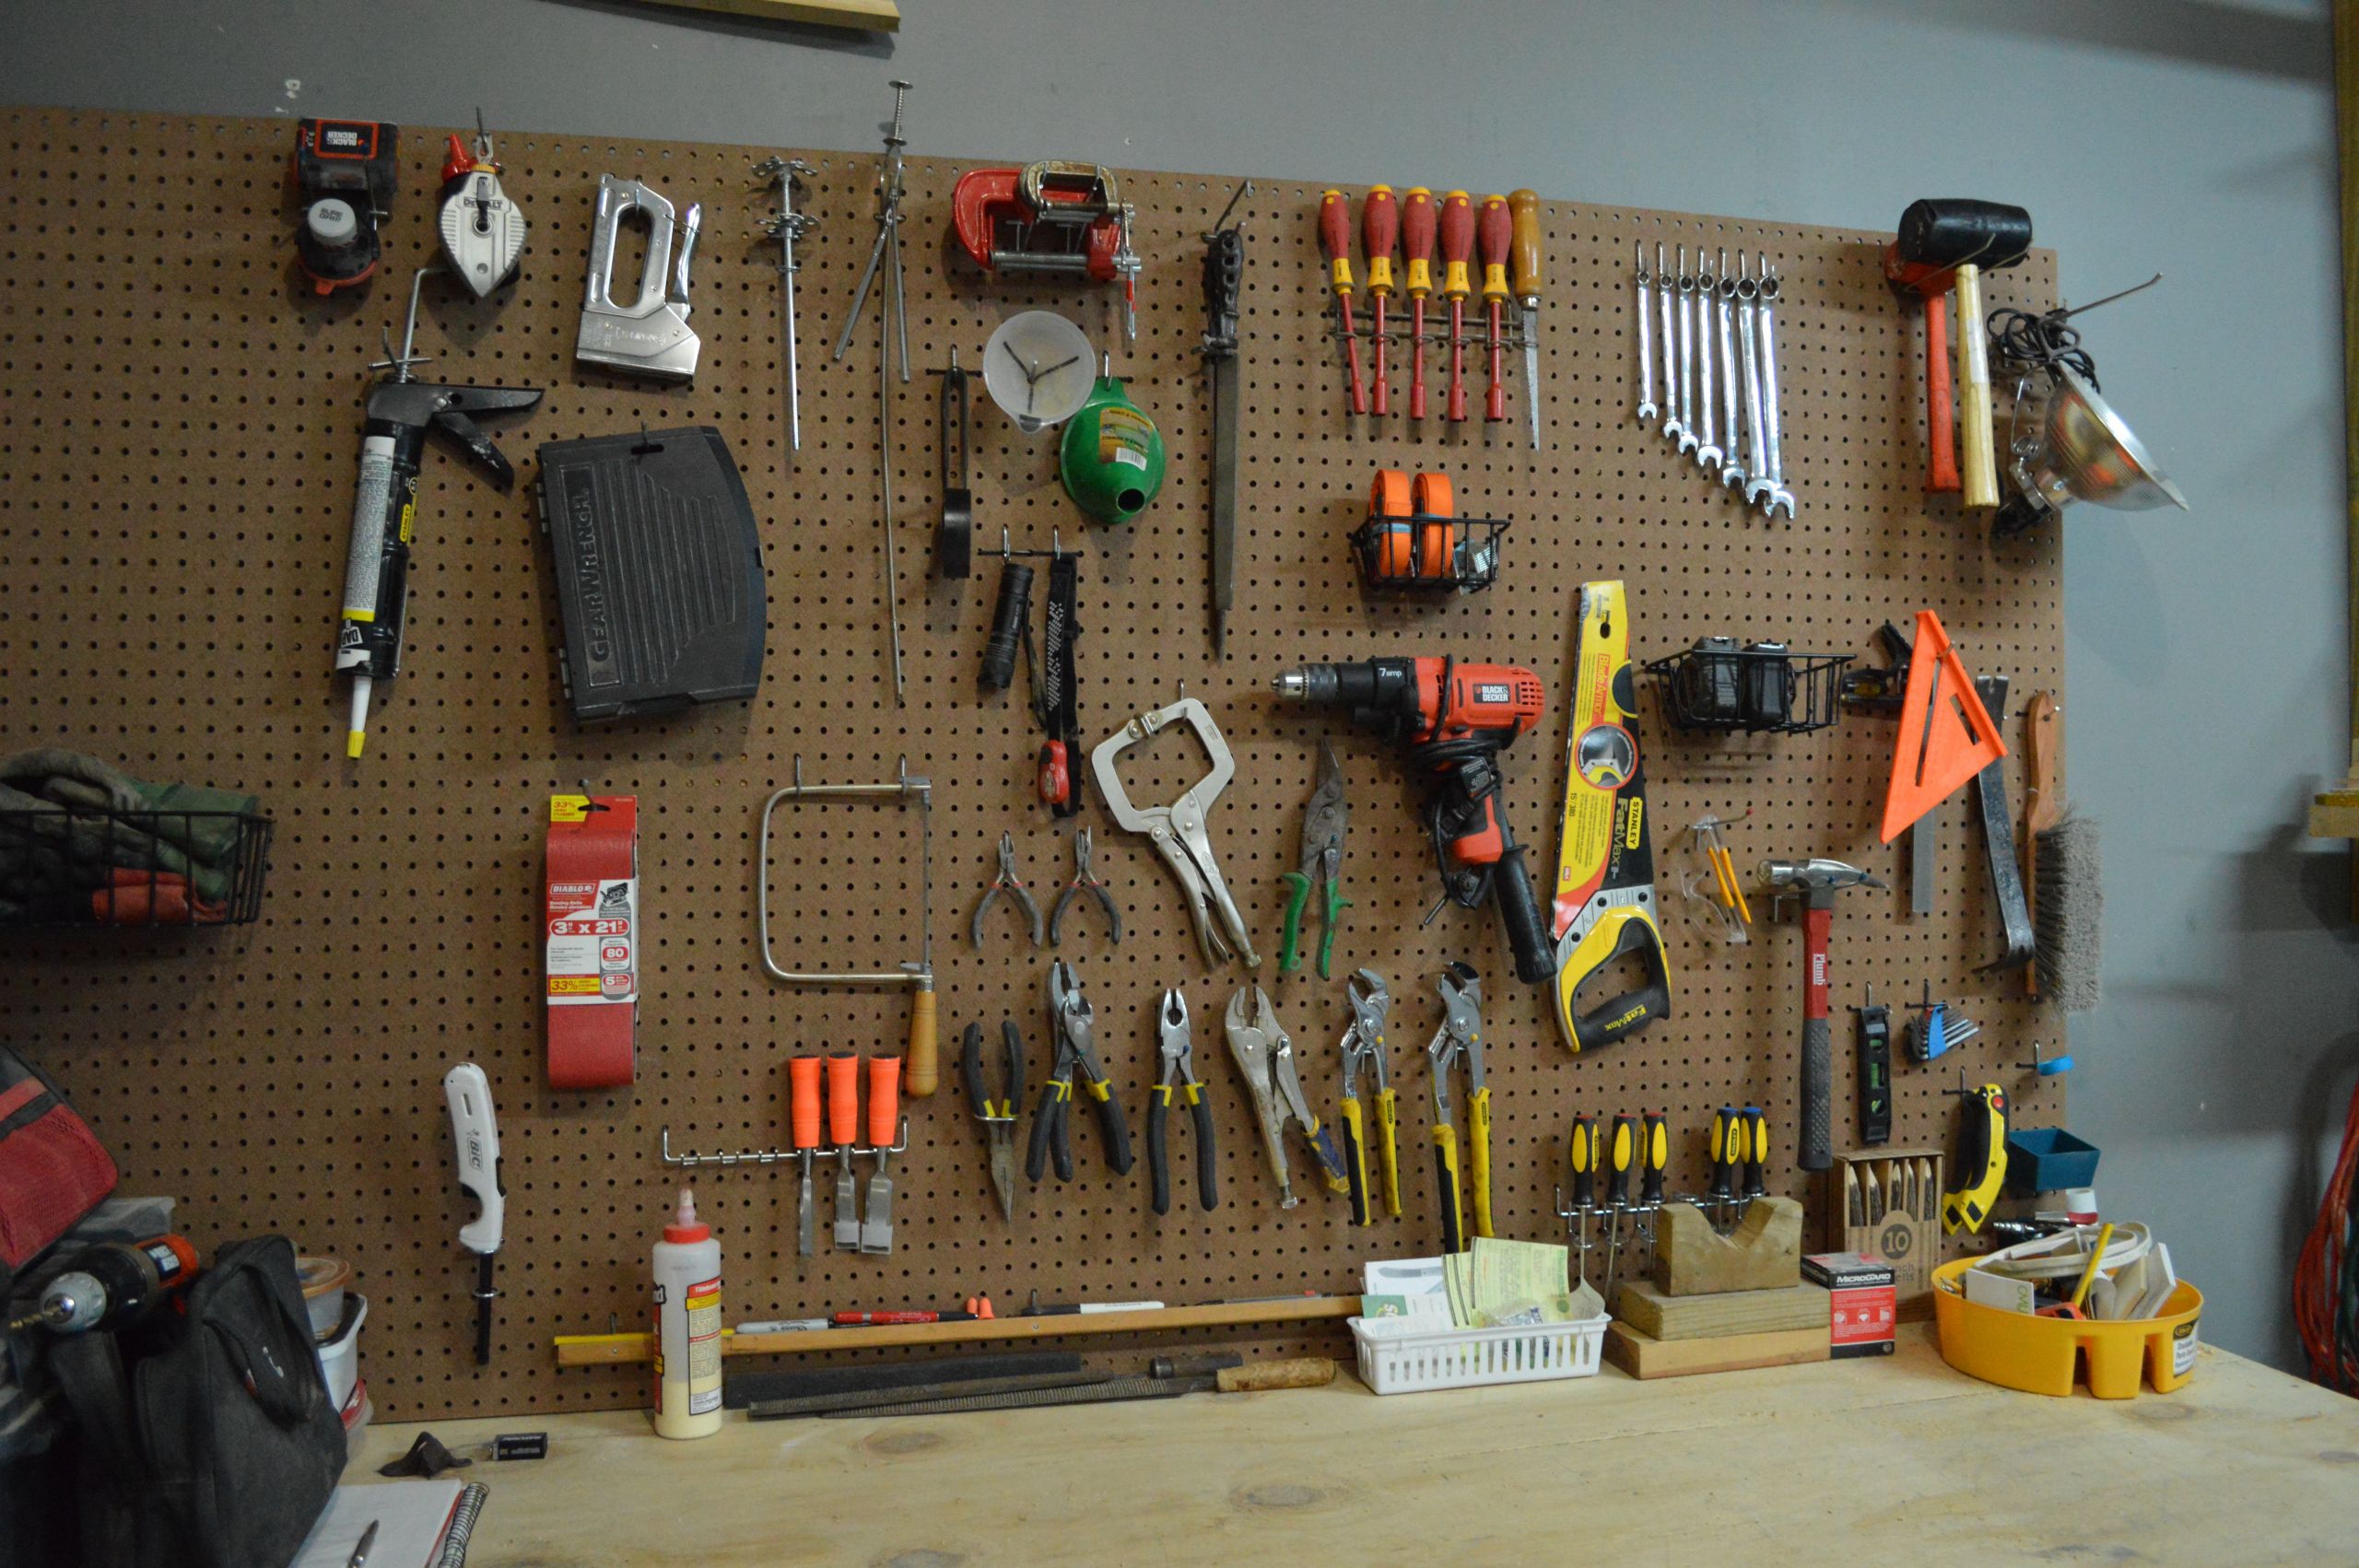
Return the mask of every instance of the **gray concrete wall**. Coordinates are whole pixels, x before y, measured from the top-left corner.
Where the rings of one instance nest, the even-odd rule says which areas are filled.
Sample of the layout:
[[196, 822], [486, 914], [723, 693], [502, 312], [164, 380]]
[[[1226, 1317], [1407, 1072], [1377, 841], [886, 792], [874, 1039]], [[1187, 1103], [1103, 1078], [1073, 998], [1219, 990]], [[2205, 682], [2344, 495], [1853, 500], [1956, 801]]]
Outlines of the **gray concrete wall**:
[[2204, 1328], [2216, 1342], [2293, 1367], [2298, 1357], [2285, 1306], [2292, 1263], [2359, 1055], [2343, 857], [2306, 844], [2298, 827], [2308, 790], [2344, 761], [2347, 661], [2330, 33], [2322, 0], [1761, 0], [1760, 4], [1367, 0], [1351, 6], [1208, 0], [912, 0], [898, 40], [711, 19], [675, 23], [649, 7], [594, 0], [89, 0], [18, 4], [0, 25], [0, 95], [15, 102], [255, 115], [324, 112], [459, 124], [483, 105], [498, 127], [858, 149], [875, 146], [886, 77], [911, 77], [910, 150], [921, 155], [1086, 156], [1133, 166], [1364, 183], [1451, 166], [1559, 197], [1878, 228], [1918, 194], [1974, 193], [2025, 204], [2059, 255], [2065, 298], [2085, 299], [2162, 269], [2165, 287], [2088, 322], [2107, 388], [2194, 503], [2191, 516], [2074, 511], [2066, 551], [2071, 793], [2103, 819], [2107, 857], [2107, 1008], [2074, 1029], [2073, 1128], [2102, 1146], [2107, 1207], [2151, 1219], [2212, 1299]]

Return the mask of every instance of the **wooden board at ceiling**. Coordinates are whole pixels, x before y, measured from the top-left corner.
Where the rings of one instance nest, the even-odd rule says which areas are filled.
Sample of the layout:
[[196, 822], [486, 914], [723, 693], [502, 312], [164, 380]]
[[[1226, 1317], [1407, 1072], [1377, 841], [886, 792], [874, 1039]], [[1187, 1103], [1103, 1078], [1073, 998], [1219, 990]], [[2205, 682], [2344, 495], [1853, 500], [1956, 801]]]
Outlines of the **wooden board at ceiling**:
[[[1718, 741], [1667, 733], [1650, 696], [1643, 725], [1675, 1016], [1608, 1052], [1568, 1056], [1536, 990], [1517, 985], [1490, 911], [1427, 913], [1435, 878], [1400, 761], [1372, 737], [1268, 698], [1271, 674], [1299, 661], [1436, 651], [1530, 665], [1560, 715], [1506, 755], [1508, 801], [1538, 860], [1552, 859], [1574, 591], [1586, 578], [1625, 578], [1641, 660], [1722, 633], [1865, 656], [1877, 624], [1935, 607], [1974, 670], [2062, 692], [2056, 534], [2005, 551], [1922, 494], [1918, 321], [1883, 286], [1875, 234], [1548, 201], [1541, 452], [1527, 451], [1515, 357], [1506, 424], [1412, 433], [1352, 420], [1323, 320], [1313, 183], [1257, 181], [1248, 216], [1238, 603], [1225, 662], [1210, 657], [1203, 571], [1210, 434], [1199, 345], [1201, 240], [1234, 179], [1123, 170], [1144, 263], [1137, 347], [1123, 352], [1110, 291], [976, 278], [942, 246], [956, 161], [909, 163], [909, 326], [917, 375], [891, 392], [907, 706], [896, 707], [886, 658], [874, 309], [845, 361], [828, 357], [873, 234], [874, 153], [816, 153], [800, 281], [804, 451], [788, 453], [781, 398], [779, 281], [753, 163], [781, 149], [503, 135], [507, 185], [534, 226], [520, 281], [480, 304], [428, 285], [418, 339], [440, 380], [547, 387], [542, 407], [498, 432], [522, 481], [504, 495], [439, 445], [425, 461], [405, 673], [379, 694], [367, 761], [343, 761], [344, 692], [328, 675], [367, 371], [433, 240], [440, 131], [406, 126], [385, 271], [367, 291], [318, 301], [292, 287], [287, 123], [12, 109], [3, 114], [9, 266], [0, 275], [0, 735], [95, 752], [139, 775], [259, 790], [279, 825], [261, 923], [197, 934], [6, 936], [0, 992], [10, 1044], [58, 1076], [124, 1168], [124, 1192], [170, 1192], [203, 1246], [274, 1229], [353, 1263], [370, 1308], [360, 1365], [384, 1419], [626, 1406], [645, 1398], [641, 1370], [556, 1368], [551, 1338], [644, 1321], [647, 1253], [680, 1178], [657, 1151], [777, 1148], [790, 1053], [899, 1048], [907, 996], [788, 990], [766, 978], [753, 944], [755, 821], [800, 755], [813, 782], [890, 778], [900, 757], [936, 780], [932, 913], [945, 1050], [967, 1023], [1023, 1024], [1035, 1094], [1049, 1067], [1042, 954], [1005, 929], [963, 941], [1003, 830], [1044, 899], [1071, 873], [1071, 834], [1030, 799], [1036, 733], [1020, 699], [976, 694], [996, 568], [953, 587], [927, 575], [938, 460], [934, 370], [1017, 308], [1063, 310], [1107, 345], [1170, 448], [1163, 496], [1126, 532], [1086, 528], [1058, 489], [1053, 455], [977, 399], [975, 484], [982, 538], [1082, 545], [1080, 701], [1091, 742], [1185, 686], [1211, 705], [1239, 765], [1210, 825], [1221, 865], [1265, 952], [1272, 952], [1320, 735], [1333, 736], [1354, 805], [1335, 979], [1258, 974], [1296, 1042], [1312, 1103], [1332, 1109], [1345, 973], [1366, 964], [1390, 978], [1405, 1216], [1362, 1233], [1323, 1193], [1281, 1211], [1217, 1021], [1244, 972], [1203, 967], [1175, 884], [1149, 848], [1088, 813], [1127, 932], [1115, 948], [1085, 909], [1065, 935], [1134, 1136], [1156, 1073], [1156, 999], [1183, 986], [1217, 1120], [1223, 1205], [1196, 1211], [1181, 1132], [1178, 1206], [1157, 1220], [1141, 1168], [1112, 1180], [1085, 1117], [1077, 1182], [1024, 1193], [1012, 1233], [991, 1200], [982, 1138], [955, 1077], [911, 1111], [891, 1257], [795, 1256], [792, 1165], [696, 1173], [698, 1202], [724, 1246], [730, 1321], [966, 1297], [1199, 1301], [1356, 1289], [1361, 1258], [1436, 1251], [1425, 1061], [1441, 964], [1463, 957], [1484, 974], [1501, 1234], [1562, 1239], [1553, 1205], [1572, 1113], [1669, 1112], [1672, 1192], [1701, 1190], [1711, 1111], [1753, 1103], [1771, 1117], [1770, 1189], [1819, 1202], [1793, 1164], [1802, 934], [1758, 899], [1751, 944], [1722, 949], [1680, 917], [1678, 830], [1707, 811], [1727, 819], [1736, 860], [1827, 853], [1877, 870], [1898, 892], [1846, 895], [1833, 930], [1838, 1123], [1853, 1106], [1842, 1012], [1860, 991], [1956, 1001], [1984, 1033], [1932, 1069], [1897, 1069], [1895, 1141], [1953, 1137], [1956, 1070], [2009, 1085], [2024, 1123], [2062, 1123], [2062, 1086], [2013, 1071], [2061, 1022], [1975, 967], [1999, 946], [1975, 838], [1950, 808], [1938, 917], [1911, 920], [1897, 856], [1873, 839], [1893, 731], [1872, 717], [1807, 736]], [[723, 430], [764, 526], [771, 653], [757, 699], [628, 725], [577, 729], [561, 702], [550, 572], [530, 496], [537, 442], [693, 423]], [[1633, 240], [1763, 250], [1781, 266], [1785, 445], [1802, 516], [1772, 526], [1741, 514], [1629, 416]], [[537, 918], [546, 796], [582, 781], [640, 797], [648, 955], [634, 1086], [597, 1095], [545, 1087]], [[693, 386], [666, 390], [581, 371], [571, 358], [598, 174], [633, 174], [708, 212], [691, 287], [704, 360]], [[781, 959], [888, 967], [913, 947], [918, 848], [897, 811], [834, 806], [773, 845]], [[1342, 547], [1377, 465], [1448, 472], [1464, 512], [1511, 519], [1501, 583], [1485, 595], [1411, 606], [1363, 598]], [[493, 1366], [477, 1372], [440, 1075], [469, 1057], [489, 1072], [501, 1118], [509, 1217]], [[2052, 300], [2052, 255], [1992, 279], [1993, 304]], [[1241, 1343], [1334, 1353], [1335, 1331], [1277, 1328]], [[1158, 746], [1133, 794], [1190, 780]]]

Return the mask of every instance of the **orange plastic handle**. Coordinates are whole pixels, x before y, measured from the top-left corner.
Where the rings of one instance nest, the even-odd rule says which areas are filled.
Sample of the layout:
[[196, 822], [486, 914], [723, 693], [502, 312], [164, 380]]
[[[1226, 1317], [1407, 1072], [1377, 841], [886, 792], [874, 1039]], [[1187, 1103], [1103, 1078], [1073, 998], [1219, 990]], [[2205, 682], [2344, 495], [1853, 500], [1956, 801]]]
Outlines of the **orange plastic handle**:
[[1379, 298], [1389, 296], [1393, 288], [1392, 261], [1399, 234], [1399, 210], [1393, 193], [1388, 185], [1372, 186], [1363, 206], [1363, 241], [1368, 270], [1368, 292]]
[[828, 1141], [839, 1148], [857, 1142], [859, 1127], [859, 1058], [856, 1053], [830, 1053], [826, 1059]]
[[1402, 246], [1406, 261], [1406, 288], [1413, 297], [1422, 298], [1432, 289], [1431, 264], [1435, 248], [1436, 216], [1431, 191], [1423, 187], [1413, 187], [1405, 193], [1401, 214]]
[[1440, 247], [1445, 267], [1442, 291], [1446, 298], [1463, 300], [1470, 292], [1468, 266], [1473, 245], [1473, 216], [1469, 193], [1463, 190], [1449, 192], [1444, 198], [1438, 219]]
[[1524, 302], [1536, 305], [1543, 287], [1541, 228], [1537, 193], [1527, 188], [1512, 192], [1507, 200], [1512, 215], [1512, 249], [1511, 261], [1514, 291]]
[[1339, 191], [1331, 189], [1323, 193], [1319, 218], [1321, 251], [1331, 266], [1331, 285], [1337, 294], [1347, 298], [1354, 291], [1350, 258], [1350, 216], [1347, 198]]
[[1480, 206], [1478, 231], [1484, 275], [1482, 292], [1485, 301], [1504, 301], [1508, 297], [1507, 263], [1513, 226], [1505, 196], [1495, 194], [1486, 196]]
[[789, 1059], [791, 1129], [796, 1149], [815, 1149], [820, 1146], [820, 1058], [815, 1055], [799, 1055]]
[[868, 1116], [868, 1142], [872, 1149], [888, 1148], [897, 1141], [899, 1115], [899, 1082], [902, 1065], [901, 1058], [879, 1055], [868, 1059], [869, 1094]]

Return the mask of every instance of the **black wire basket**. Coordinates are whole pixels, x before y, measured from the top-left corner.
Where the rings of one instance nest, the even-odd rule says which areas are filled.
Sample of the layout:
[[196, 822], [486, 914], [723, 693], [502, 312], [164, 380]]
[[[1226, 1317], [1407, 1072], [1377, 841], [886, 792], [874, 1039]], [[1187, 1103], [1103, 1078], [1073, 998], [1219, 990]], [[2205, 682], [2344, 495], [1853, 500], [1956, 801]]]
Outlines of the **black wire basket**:
[[1704, 638], [1688, 650], [1648, 663], [1668, 717], [1682, 731], [1762, 733], [1802, 733], [1833, 725], [1839, 719], [1838, 686], [1842, 671], [1855, 656], [1802, 653], [1772, 641], [1740, 646], [1733, 638]]
[[1498, 574], [1502, 537], [1509, 525], [1505, 520], [1457, 518], [1414, 512], [1407, 515], [1369, 517], [1347, 537], [1366, 584], [1371, 589], [1411, 593], [1472, 592], [1491, 587]]
[[0, 929], [199, 927], [250, 923], [259, 916], [272, 821], [258, 813], [158, 810], [125, 810], [47, 806], [0, 811]]

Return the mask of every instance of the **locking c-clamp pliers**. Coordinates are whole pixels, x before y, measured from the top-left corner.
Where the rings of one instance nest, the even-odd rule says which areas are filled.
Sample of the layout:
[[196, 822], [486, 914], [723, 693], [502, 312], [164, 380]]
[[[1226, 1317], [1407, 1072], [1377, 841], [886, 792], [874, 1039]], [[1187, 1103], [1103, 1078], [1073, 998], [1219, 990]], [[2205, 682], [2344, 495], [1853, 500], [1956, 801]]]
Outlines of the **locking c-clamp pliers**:
[[[1215, 861], [1206, 830], [1208, 811], [1235, 775], [1235, 760], [1203, 701], [1185, 696], [1165, 708], [1138, 716], [1094, 749], [1091, 763], [1102, 796], [1117, 824], [1127, 831], [1146, 835], [1186, 892], [1206, 963], [1217, 965], [1229, 960], [1231, 943], [1248, 968], [1259, 965], [1247, 929]], [[1209, 773], [1168, 807], [1141, 810], [1131, 804], [1116, 766], [1121, 753], [1180, 720], [1191, 728], [1213, 763]], [[1213, 925], [1212, 907], [1216, 907], [1228, 941]]]

